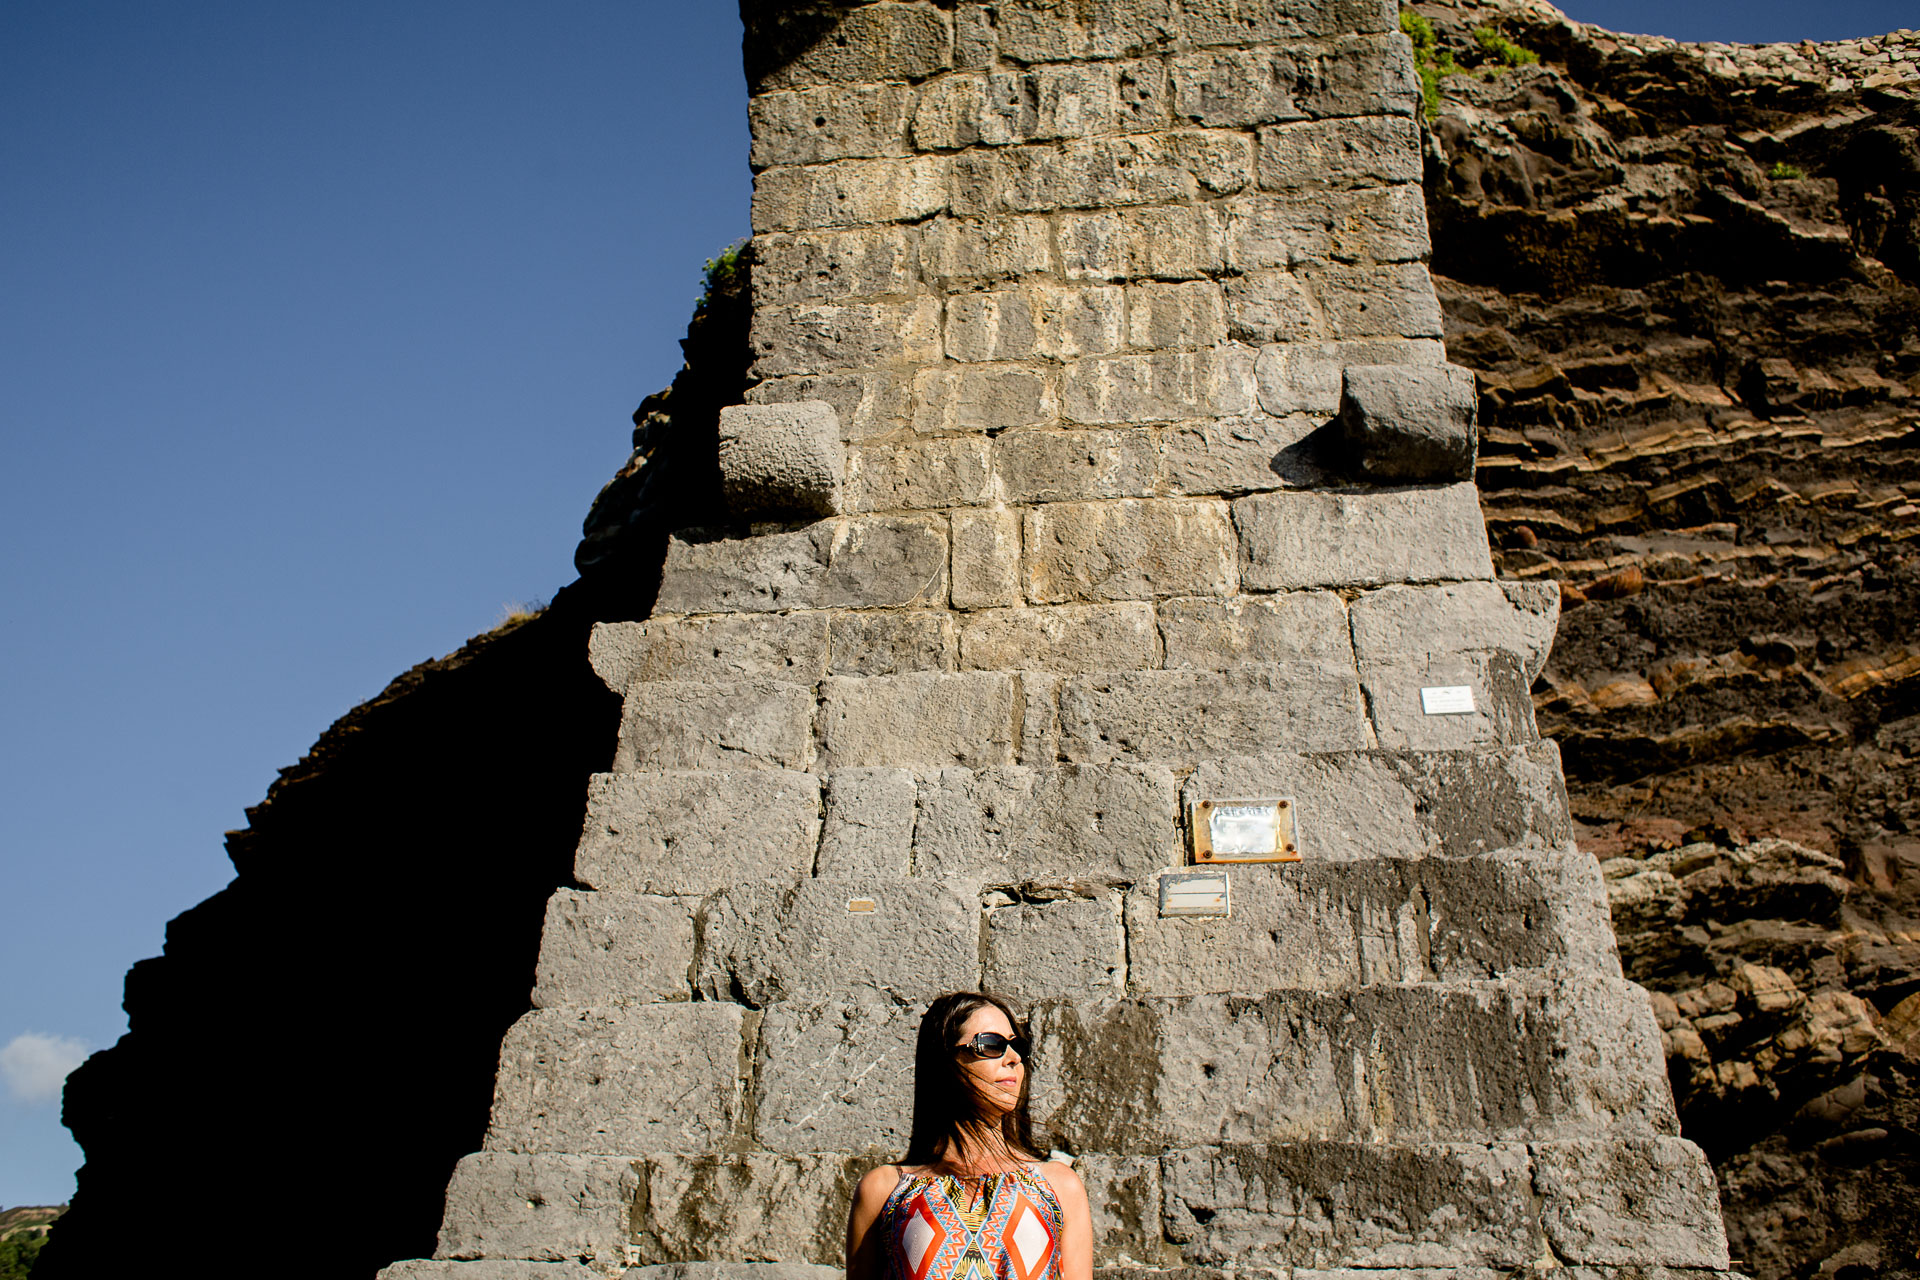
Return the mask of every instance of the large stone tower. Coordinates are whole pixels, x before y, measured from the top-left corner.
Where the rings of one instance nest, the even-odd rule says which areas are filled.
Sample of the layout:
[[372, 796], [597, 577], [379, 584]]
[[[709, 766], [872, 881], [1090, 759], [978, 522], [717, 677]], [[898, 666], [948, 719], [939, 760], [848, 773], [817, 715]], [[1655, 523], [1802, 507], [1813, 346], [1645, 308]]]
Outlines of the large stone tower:
[[573, 887], [552, 898], [531, 1007], [503, 1043], [488, 1141], [455, 1172], [436, 1260], [395, 1264], [389, 1278], [740, 1274], [740, 1263], [835, 1267], [852, 1183], [903, 1146], [918, 1012], [939, 991], [985, 985], [1033, 1009], [1037, 1124], [1087, 1178], [1103, 1267], [1512, 1271], [1727, 1266], [1711, 1169], [1677, 1129], [1647, 997], [1620, 977], [1597, 870], [1573, 848], [1555, 748], [1537, 740], [1528, 692], [1554, 630], [1556, 595], [1495, 581], [1472, 479], [1472, 380], [1446, 365], [1426, 257], [1415, 68], [1387, 0], [1022, 0], [792, 4], [750, 0], [746, 13], [755, 181], [751, 401], [722, 415], [719, 455], [734, 524], [682, 531], [670, 544], [654, 617], [595, 630], [594, 667], [626, 701], [615, 767], [591, 785]]

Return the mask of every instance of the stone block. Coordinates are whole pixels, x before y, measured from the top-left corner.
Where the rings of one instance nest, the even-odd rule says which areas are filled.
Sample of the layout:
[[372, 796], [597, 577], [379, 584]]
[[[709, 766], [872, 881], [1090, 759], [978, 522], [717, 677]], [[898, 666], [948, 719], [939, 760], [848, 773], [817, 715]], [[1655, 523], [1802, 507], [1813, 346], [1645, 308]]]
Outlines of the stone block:
[[724, 683], [685, 681], [635, 682], [626, 695], [613, 767], [616, 774], [640, 770], [807, 769], [813, 761], [812, 723], [814, 706], [813, 687], [772, 680], [743, 680]]
[[525, 1260], [487, 1259], [468, 1261], [417, 1259], [397, 1261], [377, 1272], [377, 1280], [602, 1280], [608, 1274], [592, 1266], [578, 1261], [542, 1262]]
[[846, 88], [884, 81], [921, 80], [953, 65], [951, 19], [930, 3], [881, 3], [848, 9], [836, 15], [830, 30], [807, 34], [793, 49], [783, 48], [770, 31], [756, 31], [747, 43], [749, 82], [755, 95], [798, 86], [824, 84]]
[[1396, 30], [1394, 6], [1381, 0], [1178, 0], [1179, 21], [1189, 41], [1196, 46], [1269, 43], [1283, 40]]
[[1544, 667], [1556, 631], [1560, 593], [1557, 583], [1460, 582], [1427, 587], [1393, 586], [1359, 595], [1350, 606], [1355, 651], [1362, 662], [1383, 662], [1444, 656], [1470, 650], [1500, 650], [1519, 658], [1530, 685]]
[[1169, 351], [1082, 360], [1066, 368], [1061, 391], [1061, 411], [1069, 421], [1089, 425], [1159, 422], [1209, 416], [1229, 416], [1245, 413], [1254, 406], [1256, 355], [1249, 349], [1230, 345], [1198, 351]]
[[838, 770], [828, 775], [825, 788], [825, 817], [815, 871], [822, 878], [876, 877], [890, 879], [909, 875], [917, 790], [912, 772], [895, 768], [858, 768]]
[[1302, 662], [1247, 666], [1223, 672], [1181, 670], [1093, 674], [1065, 678], [1061, 692], [1062, 757], [1084, 763], [1141, 762], [1191, 765], [1208, 758], [1286, 749], [1310, 752], [1352, 750], [1370, 745], [1352, 667], [1340, 663]]
[[868, 677], [829, 677], [823, 684], [820, 714], [821, 760], [825, 767], [898, 766], [937, 768], [957, 764], [969, 767], [1011, 763], [1015, 731], [1013, 678], [998, 673], [960, 672]]
[[[1385, 748], [1415, 751], [1445, 751], [1480, 745], [1529, 743], [1538, 737], [1528, 675], [1519, 658], [1509, 652], [1480, 650], [1426, 657], [1359, 662], [1359, 674], [1378, 743]], [[1423, 701], [1423, 690], [1431, 688], [1469, 688], [1474, 705], [1472, 712], [1428, 714]]]
[[1230, 336], [1239, 341], [1267, 344], [1310, 342], [1328, 335], [1328, 323], [1322, 316], [1319, 303], [1303, 280], [1289, 272], [1268, 270], [1237, 277], [1228, 284], [1227, 307]]
[[1299, 661], [1327, 664], [1350, 664], [1354, 658], [1346, 610], [1338, 594], [1321, 591], [1302, 591], [1270, 596], [1199, 597], [1165, 600], [1158, 605], [1158, 625], [1165, 649], [1165, 667], [1223, 671], [1241, 665]]
[[[755, 1141], [778, 1152], [905, 1150], [911, 1120], [916, 1036], [925, 1004], [898, 1005], [884, 1000], [859, 1003], [831, 1000], [825, 1003], [783, 1002], [766, 1010], [755, 1052]], [[976, 974], [952, 989], [969, 989], [978, 981]], [[902, 938], [899, 945], [910, 954], [912, 939]]]
[[926, 671], [948, 671], [954, 668], [956, 643], [952, 615], [943, 609], [923, 610], [887, 610], [835, 613], [831, 615], [829, 674], [837, 676], [890, 675]]
[[1549, 741], [1521, 747], [1420, 754], [1374, 752], [1309, 756], [1280, 752], [1203, 761], [1186, 785], [1182, 803], [1189, 809], [1201, 799], [1275, 795], [1292, 797], [1303, 859], [1338, 861], [1431, 854], [1458, 858], [1521, 846], [1537, 849], [1571, 842], [1572, 832], [1557, 750]]
[[1321, 483], [1328, 479], [1315, 459], [1297, 457], [1295, 447], [1322, 425], [1322, 418], [1296, 413], [1282, 418], [1256, 412], [1229, 418], [1211, 418], [1160, 428], [1161, 482], [1164, 492], [1180, 495], [1234, 494]]
[[957, 214], [1001, 212], [1024, 213], [1182, 202], [1237, 192], [1253, 183], [1253, 140], [1243, 134], [1208, 129], [1065, 141], [1059, 144], [1019, 147], [958, 157], [953, 166], [952, 210]]
[[1129, 346], [1150, 350], [1215, 346], [1227, 340], [1225, 300], [1220, 285], [1210, 280], [1137, 284], [1126, 290], [1128, 320], [1127, 339]]
[[[1094, 1263], [1105, 1280], [1130, 1280], [1129, 1273], [1119, 1268], [1156, 1267], [1151, 1276], [1134, 1273], [1141, 1280], [1174, 1280], [1169, 1274], [1156, 1268], [1178, 1265], [1179, 1251], [1165, 1239], [1163, 1230], [1160, 1161], [1154, 1158], [1082, 1153], [1072, 1161], [1086, 1188], [1094, 1227]], [[1244, 1280], [1267, 1280], [1243, 1272]]]
[[1426, 265], [1418, 262], [1353, 265], [1309, 262], [1301, 264], [1293, 273], [1313, 295], [1328, 338], [1339, 340], [1401, 337], [1439, 339], [1445, 329]]
[[1172, 60], [1174, 112], [1181, 120], [1212, 127], [1241, 127], [1315, 118], [1395, 115], [1409, 117], [1419, 96], [1419, 85], [1406, 40], [1396, 34], [1347, 35], [1326, 44], [1292, 43], [1286, 47], [1212, 51], [1179, 56]]
[[960, 361], [1063, 360], [1119, 351], [1123, 340], [1123, 296], [1120, 288], [1109, 286], [1071, 287], [1033, 284], [1012, 289], [955, 295], [946, 302], [945, 354]]
[[630, 1159], [559, 1154], [516, 1154], [480, 1152], [463, 1157], [455, 1167], [447, 1193], [436, 1258], [447, 1260], [507, 1259], [582, 1263], [605, 1272], [625, 1268], [631, 1209], [641, 1184]]
[[1123, 603], [1111, 605], [1042, 607], [981, 611], [963, 621], [960, 637], [960, 659], [962, 668], [993, 671], [1022, 670], [1069, 672], [1136, 670], [1159, 666], [1159, 640], [1152, 606], [1145, 603]]
[[941, 517], [879, 515], [824, 521], [790, 532], [742, 538], [670, 538], [657, 607], [662, 613], [766, 612], [818, 608], [902, 607], [944, 604], [946, 596], [947, 522]]
[[589, 892], [560, 888], [548, 901], [531, 1004], [537, 1009], [565, 1005], [617, 1005], [690, 999], [689, 973], [693, 959], [693, 900], [615, 891]]
[[901, 156], [908, 154], [906, 126], [913, 103], [913, 90], [902, 84], [870, 84], [766, 93], [752, 97], [747, 105], [751, 135], [750, 164], [758, 170], [777, 165], [804, 165], [844, 159]]
[[1529, 969], [1555, 967], [1619, 977], [1603, 890], [1592, 858], [1574, 849], [1510, 851], [1478, 858], [1379, 858], [1356, 862], [1309, 861], [1230, 868], [1232, 915], [1221, 918], [1160, 918], [1157, 876], [1140, 882], [1126, 900], [1129, 988], [1141, 995], [1252, 994], [1283, 987], [1336, 992], [1372, 984], [1492, 979]]
[[784, 166], [767, 169], [756, 175], [751, 213], [754, 234], [868, 224], [917, 221], [945, 211], [948, 204], [949, 164], [945, 157], [927, 156], [904, 159], [847, 160], [824, 165]]
[[1107, 0], [1066, 9], [1045, 0], [1020, 0], [997, 10], [998, 43], [1001, 56], [1019, 63], [1030, 63], [1131, 57], [1172, 46], [1180, 34], [1171, 0]]
[[567, 1152], [584, 1155], [608, 1155], [655, 1150], [707, 1151], [731, 1135], [742, 1117], [739, 1072], [745, 1010], [730, 1003], [684, 1002], [614, 1008], [564, 1008], [532, 1011], [516, 1022], [503, 1041], [485, 1150], [499, 1152]]
[[[845, 1225], [854, 1187], [872, 1158], [829, 1154], [785, 1156], [752, 1152], [717, 1156], [649, 1154], [640, 1163], [644, 1191], [634, 1213], [635, 1254], [642, 1265], [626, 1274], [677, 1280], [803, 1280], [842, 1257]], [[782, 1263], [748, 1269], [740, 1262], [781, 1258]]]
[[1401, 363], [1437, 366], [1445, 362], [1443, 345], [1430, 339], [1372, 339], [1341, 342], [1305, 342], [1262, 347], [1256, 357], [1255, 372], [1258, 402], [1267, 413], [1282, 416], [1299, 413], [1319, 414], [1330, 417], [1338, 412], [1342, 392], [1344, 367], [1351, 364]]
[[809, 303], [755, 307], [750, 336], [754, 378], [834, 373], [893, 363], [923, 364], [941, 359], [941, 303], [938, 297], [924, 295], [905, 302]]
[[729, 406], [720, 411], [718, 452], [724, 498], [737, 519], [805, 518], [838, 514], [844, 507], [843, 485], [848, 464], [835, 409], [825, 401], [804, 401], [786, 404]]
[[798, 884], [746, 883], [721, 890], [702, 908], [700, 940], [694, 966], [695, 987], [710, 1000], [742, 999], [756, 1006], [782, 1001], [861, 995], [902, 1002], [927, 1001], [945, 991], [971, 989], [979, 977], [978, 891], [964, 881], [861, 877], [847, 879], [810, 878]]
[[1052, 271], [1055, 263], [1050, 222], [1045, 216], [975, 219], [936, 218], [918, 229], [921, 270], [930, 282], [940, 285], [968, 282], [1010, 279]]
[[1471, 371], [1452, 364], [1436, 368], [1413, 365], [1353, 365], [1344, 371], [1344, 389], [1340, 395], [1340, 429], [1351, 469], [1365, 480], [1411, 484], [1473, 479], [1473, 463], [1479, 452], [1478, 403]]
[[1224, 503], [1192, 500], [1122, 500], [1109, 502], [1052, 504], [1027, 512], [1024, 523], [1024, 589], [1027, 600], [1037, 604], [1138, 599], [1183, 595], [1226, 595], [1236, 586], [1235, 566]]
[[1226, 267], [1226, 236], [1224, 219], [1213, 205], [1177, 205], [1152, 208], [1061, 215], [1058, 233], [1062, 268], [1068, 280], [1191, 280], [1223, 272]]
[[844, 1280], [844, 1267], [802, 1262], [681, 1262], [630, 1267], [622, 1275], [621, 1280]]
[[1382, 585], [1399, 582], [1492, 579], [1493, 571], [1476, 489], [1470, 483], [1436, 488], [1362, 493], [1282, 492], [1244, 497], [1233, 502], [1233, 518], [1240, 539], [1240, 579], [1248, 589], [1287, 590], [1313, 587]]
[[892, 226], [836, 230], [817, 230], [801, 234], [779, 233], [756, 236], [751, 270], [755, 299], [771, 305], [810, 301], [836, 302], [854, 298], [910, 292], [915, 280], [915, 241], [910, 230]]
[[1263, 190], [1340, 190], [1421, 182], [1423, 176], [1418, 124], [1407, 116], [1370, 116], [1283, 124], [1259, 130], [1258, 184]]
[[979, 435], [915, 441], [909, 444], [856, 446], [849, 453], [848, 489], [851, 509], [859, 511], [922, 510], [975, 505], [985, 500], [991, 475], [990, 442]]
[[744, 769], [724, 772], [666, 772], [593, 775], [588, 784], [587, 814], [574, 868], [575, 877], [587, 888], [659, 895], [702, 895], [743, 880], [773, 879], [795, 882], [810, 870], [820, 831], [819, 779], [811, 774]]
[[1327, 261], [1388, 263], [1424, 260], [1430, 251], [1430, 238], [1422, 187], [1411, 182], [1397, 185], [1299, 196], [1261, 193], [1230, 206], [1228, 214], [1229, 240], [1232, 263], [1243, 271], [1293, 268], [1307, 262]]
[[594, 624], [588, 652], [593, 669], [614, 692], [623, 694], [632, 682], [683, 679], [714, 683], [743, 679], [775, 679], [808, 685], [826, 674], [828, 626], [825, 613], [797, 613], [777, 615], [743, 615]]
[[1059, 730], [1058, 695], [1061, 676], [1047, 672], [1023, 671], [1017, 675], [1016, 703], [1020, 709], [1019, 740], [1015, 762], [1032, 767], [1053, 767], [1059, 758]]
[[1520, 1141], [1580, 1137], [1602, 1129], [1648, 1137], [1677, 1130], [1656, 1026], [1643, 991], [1628, 982], [1596, 975], [1528, 974], [1492, 982], [1371, 985], [1341, 992], [1270, 990], [1259, 996], [1211, 995], [1045, 1004], [1032, 1015], [1036, 1059], [1059, 1065], [1034, 1081], [1033, 1116], [1076, 1147], [1138, 1154], [1217, 1142], [1353, 1141], [1386, 1143]]
[[1178, 858], [1177, 784], [1170, 770], [1156, 766], [1050, 765], [1046, 768], [946, 769], [922, 779], [914, 839], [915, 875], [978, 880], [990, 885], [1016, 887], [1038, 882], [1131, 883]]
[[1057, 901], [1023, 902], [986, 911], [981, 941], [984, 969], [982, 989], [1007, 997], [1018, 1008], [1029, 1008], [1037, 1001], [1053, 998], [1091, 999], [1102, 995], [1117, 996], [1125, 990], [1127, 967], [1127, 940], [1119, 918], [1117, 898], [1107, 895], [1099, 897], [1068, 897]]
[[912, 425], [917, 432], [938, 433], [961, 431], [996, 431], [1010, 427], [1049, 423], [1058, 416], [1057, 398], [1046, 372], [1023, 365], [985, 365], [931, 368], [920, 371], [915, 380]]
[[1557, 1256], [1571, 1263], [1646, 1267], [1650, 1264], [1723, 1271], [1729, 1264], [1715, 1173], [1696, 1145], [1673, 1137], [1611, 1138], [1537, 1144], [1533, 1149], [1536, 1187], [1542, 1199], [1542, 1224]]
[[1055, 502], [1143, 496], [1153, 493], [1158, 461], [1153, 433], [1144, 428], [1055, 430], [1032, 428], [1010, 430], [993, 440], [993, 468], [1000, 498], [1013, 502]]
[[988, 509], [959, 510], [952, 513], [952, 605], [959, 610], [1015, 605], [1021, 601], [1020, 567], [1021, 557], [1020, 517], [1002, 507]]
[[852, 442], [889, 435], [907, 426], [911, 418], [913, 370], [899, 367], [883, 367], [852, 373], [795, 376], [762, 380], [746, 390], [744, 399], [750, 403], [786, 403], [817, 398], [832, 404], [839, 415], [844, 436]]
[[1491, 1267], [1518, 1269], [1532, 1264], [1545, 1250], [1533, 1209], [1530, 1165], [1525, 1146], [1482, 1143], [1466, 1144], [1297, 1143], [1198, 1148], [1170, 1153], [1161, 1160], [1166, 1232], [1190, 1262], [1242, 1266], [1299, 1265], [1324, 1268]]

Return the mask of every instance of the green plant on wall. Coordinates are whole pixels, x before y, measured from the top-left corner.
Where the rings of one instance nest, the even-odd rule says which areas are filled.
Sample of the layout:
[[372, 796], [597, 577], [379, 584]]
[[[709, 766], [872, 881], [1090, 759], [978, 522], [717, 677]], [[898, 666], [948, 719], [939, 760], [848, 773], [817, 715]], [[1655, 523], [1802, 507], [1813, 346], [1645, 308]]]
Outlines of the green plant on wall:
[[724, 289], [732, 283], [740, 268], [742, 256], [748, 242], [743, 238], [727, 246], [714, 258], [709, 259], [705, 262], [703, 274], [703, 291], [698, 306], [705, 307], [716, 289]]
[[[1492, 27], [1478, 27], [1473, 33], [1478, 46], [1505, 67], [1514, 67], [1539, 63], [1539, 54], [1507, 39]], [[1496, 71], [1501, 68], [1489, 68]]]
[[1801, 167], [1785, 161], [1775, 161], [1768, 170], [1769, 179], [1775, 181], [1797, 180], [1806, 177], [1805, 171]]
[[1441, 82], [1445, 77], [1460, 74], [1496, 75], [1507, 68], [1539, 63], [1539, 54], [1509, 40], [1492, 27], [1475, 28], [1474, 35], [1477, 45], [1488, 60], [1474, 67], [1461, 64], [1450, 50], [1440, 45], [1436, 31], [1429, 20], [1411, 9], [1402, 8], [1399, 15], [1400, 27], [1413, 45], [1415, 65], [1420, 79], [1425, 118], [1431, 122], [1439, 112]]
[[5, 1240], [0, 1240], [0, 1280], [27, 1280], [44, 1243], [44, 1236], [20, 1234]]

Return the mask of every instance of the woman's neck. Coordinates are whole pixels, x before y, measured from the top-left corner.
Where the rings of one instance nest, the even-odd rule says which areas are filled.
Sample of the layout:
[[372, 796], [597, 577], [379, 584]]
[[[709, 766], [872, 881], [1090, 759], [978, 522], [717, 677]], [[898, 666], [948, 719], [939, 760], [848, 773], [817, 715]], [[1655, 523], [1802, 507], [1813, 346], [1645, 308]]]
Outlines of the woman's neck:
[[941, 1153], [940, 1163], [964, 1176], [975, 1176], [1003, 1172], [1026, 1163], [1010, 1147], [998, 1127], [966, 1126], [949, 1139]]

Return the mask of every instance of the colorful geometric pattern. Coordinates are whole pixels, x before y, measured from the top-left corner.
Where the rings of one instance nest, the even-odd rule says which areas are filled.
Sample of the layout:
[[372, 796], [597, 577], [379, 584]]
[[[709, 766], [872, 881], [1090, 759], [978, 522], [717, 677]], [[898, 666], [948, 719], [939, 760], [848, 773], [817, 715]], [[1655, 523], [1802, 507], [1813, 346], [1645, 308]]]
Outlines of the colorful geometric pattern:
[[889, 1280], [1059, 1280], [1058, 1244], [1062, 1220], [1060, 1206], [1049, 1184], [1032, 1168], [988, 1176], [983, 1183], [964, 1183], [949, 1175], [918, 1174], [902, 1178], [883, 1210], [880, 1224], [887, 1234], [892, 1262]]

